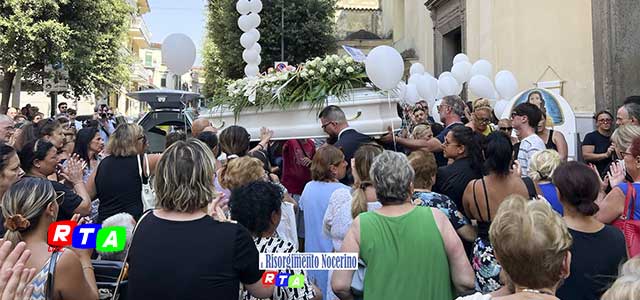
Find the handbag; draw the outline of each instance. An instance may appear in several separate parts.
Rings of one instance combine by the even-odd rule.
[[[153,212],[153,210],[148,210],[141,216],[133,230],[131,238],[131,242],[128,246],[125,251],[126,251],[124,258],[122,262],[122,267],[119,271],[117,278],[115,282],[113,293],[111,296],[111,300],[119,300],[121,295],[125,295],[125,297],[120,299],[126,299],[126,294],[121,291],[125,291],[120,289],[121,285],[126,288],[128,281],[124,280],[125,274],[128,269],[128,260],[130,249],[131,249],[136,230],[141,223],[144,218]]]
[[[355,299],[362,299],[364,291],[364,281],[366,270],[366,263],[362,259],[358,259],[358,267],[357,271],[353,274],[351,286],[351,291]]]
[[[636,191],[632,183],[628,182],[628,190],[625,198],[625,202],[623,214],[611,224],[623,232],[625,238],[629,259],[640,254],[640,220],[635,220],[634,218],[636,197]]]
[[[141,193],[141,197],[143,204],[143,211],[147,211],[147,210],[155,208],[156,201],[156,197],[155,192],[151,184],[151,178],[148,159],[146,154],[143,153],[145,170],[147,175],[146,184],[144,176],[140,156],[137,156],[139,173],[141,180],[142,186]]]

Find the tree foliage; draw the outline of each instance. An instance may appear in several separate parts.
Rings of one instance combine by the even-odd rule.
[[[295,65],[314,57],[321,56],[335,51],[334,24],[335,0],[263,0],[263,9],[260,14],[261,23],[258,29],[261,35],[259,43],[262,47],[262,62],[260,66],[262,72],[272,66],[274,62],[281,60],[281,33],[284,34],[285,61]],[[215,90],[220,88],[220,79],[237,79],[243,77],[245,64],[242,59],[242,53],[243,49],[239,41],[242,31],[238,28],[237,21],[240,15],[235,8],[236,0],[209,0],[209,6],[207,26],[207,43],[205,44],[204,59],[206,78],[205,94],[208,98],[213,95]],[[284,30],[281,29],[281,14],[284,8]]]
[[[11,81],[17,70],[23,70],[23,80],[32,81],[38,87],[44,78],[44,65],[61,62],[69,73],[69,84],[74,95],[86,95],[108,86],[119,85],[127,81],[128,75],[128,53],[121,51],[128,27],[131,14],[130,7],[125,0],[2,0],[0,4],[0,68],[4,74],[2,105],[7,106],[11,89]]]

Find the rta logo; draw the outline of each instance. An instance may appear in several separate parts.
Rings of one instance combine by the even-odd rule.
[[[54,251],[63,247],[71,246],[75,248],[83,249],[94,248],[102,252],[116,252],[124,250],[126,239],[126,228],[123,226],[111,226],[102,228],[102,224],[85,224],[79,225],[74,221],[61,221],[50,224],[47,233],[47,242],[50,247],[49,252]]]
[[[274,284],[278,287],[299,288],[304,288],[305,277],[301,274],[293,275],[285,272],[267,271],[263,273],[262,280],[263,285],[269,286]]]

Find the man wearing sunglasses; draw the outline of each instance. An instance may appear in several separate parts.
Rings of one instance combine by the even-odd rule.
[[[528,176],[528,165],[531,158],[536,152],[546,149],[545,143],[536,133],[536,129],[542,117],[542,112],[538,107],[533,104],[527,103],[522,103],[514,109],[511,116],[513,128],[518,131],[518,135],[521,139],[517,158],[521,168],[521,176]]]
[[[371,138],[368,136],[358,132],[348,124],[345,114],[338,106],[330,105],[325,108],[320,112],[319,117],[323,131],[336,140],[334,146],[342,150],[346,160],[348,164],[358,148],[363,144],[371,142]],[[353,184],[353,179],[349,170],[342,181],[342,183],[349,185]]]

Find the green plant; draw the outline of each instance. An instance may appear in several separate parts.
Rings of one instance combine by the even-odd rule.
[[[245,78],[229,82],[226,86],[226,92],[214,97],[213,105],[226,107],[232,110],[236,115],[248,107],[255,107],[260,110],[266,107],[272,107],[279,108],[284,110],[291,106],[305,102],[310,103],[313,109],[318,109],[322,107],[327,97],[334,96],[341,100],[345,100],[351,89],[364,87],[368,79],[365,72],[364,64],[355,61],[349,56],[330,55],[323,58],[317,58],[308,61],[296,69],[290,68],[281,72],[270,72],[262,76],[251,78]]]

